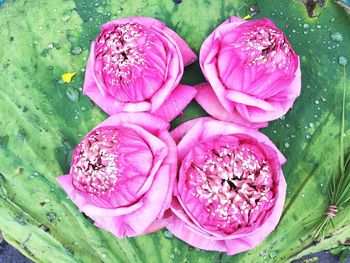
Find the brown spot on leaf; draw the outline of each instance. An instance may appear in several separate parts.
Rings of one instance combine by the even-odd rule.
[[[325,3],[326,0],[301,0],[302,2],[305,6],[307,10],[308,16],[312,18],[317,17],[321,14],[314,15],[314,10],[317,6],[318,4],[321,7],[323,7]]]

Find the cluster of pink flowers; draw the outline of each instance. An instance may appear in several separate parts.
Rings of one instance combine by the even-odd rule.
[[[183,39],[157,19],[143,17],[133,17],[112,21],[102,26],[102,31],[92,44],[83,90],[95,103],[111,116],[91,131],[74,150],[69,174],[58,177],[59,182],[73,202],[100,227],[109,231],[119,238],[146,234],[166,227],[177,237],[198,248],[225,252],[230,255],[251,249],[260,243],[277,225],[284,206],[286,187],[282,166],[286,160],[276,147],[258,128],[267,127],[267,122],[283,116],[292,106],[301,89],[301,76],[299,59],[283,33],[268,19],[248,21],[233,17],[223,23],[210,34],[201,47],[199,61],[202,71],[208,82],[193,87],[180,84],[185,67],[196,60],[196,56]],[[181,113],[193,98],[212,116],[190,120],[169,133],[169,122]]]

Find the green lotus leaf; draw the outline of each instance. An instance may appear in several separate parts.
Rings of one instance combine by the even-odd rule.
[[[338,163],[341,109],[345,59],[350,59],[350,16],[340,7],[328,1],[311,12],[302,1],[263,0],[259,1],[219,0],[184,0],[179,5],[170,0],[75,0],[44,1],[6,0],[0,7],[0,228],[5,239],[28,257],[37,262],[265,262],[287,262],[313,252],[336,247],[350,237],[350,208],[346,207],[335,216],[334,225],[324,239],[316,241],[310,237],[312,219],[324,215],[328,206],[327,184],[333,170]],[[98,33],[100,24],[116,18],[130,16],[150,16],[163,21],[182,36],[197,53],[202,42],[211,31],[223,21],[232,15],[244,17],[252,12],[252,6],[260,11],[252,19],[267,17],[271,19],[282,29],[301,58],[303,87],[301,96],[287,115],[271,124],[263,130],[287,157],[284,173],[288,184],[286,203],[281,221],[275,231],[260,245],[251,251],[230,257],[222,253],[198,250],[173,237],[170,232],[163,230],[153,234],[119,240],[109,233],[94,226],[92,221],[85,217],[71,201],[57,183],[55,178],[68,172],[72,149],[93,127],[106,118],[105,114],[81,94],[85,68],[91,42]],[[201,83],[204,79],[197,62],[187,68],[182,82],[188,84]],[[184,112],[186,118],[178,118],[172,123],[173,127],[188,119],[205,115],[205,112],[193,101]],[[61,75],[68,72],[77,72],[71,83],[63,83]],[[346,124],[346,135],[350,135],[350,125]],[[347,78],[350,78],[350,68],[346,67]],[[349,147],[349,137],[345,137],[345,145]],[[350,109],[346,106],[346,115],[350,117]]]

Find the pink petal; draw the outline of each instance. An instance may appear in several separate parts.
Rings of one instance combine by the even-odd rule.
[[[166,158],[164,159],[163,164],[169,164],[169,169],[170,169],[169,173],[170,177],[168,188],[168,192],[163,204],[162,208],[158,216],[158,218],[164,217],[163,216],[165,212],[170,206],[173,191],[175,184],[177,173],[177,167],[178,169],[177,160],[177,148],[176,144],[171,136],[168,131],[165,131],[159,134],[159,138],[167,144],[168,148],[168,154]],[[161,172],[160,170],[159,173]]]
[[[180,51],[182,55],[185,67],[193,63],[197,58],[196,54],[195,54],[184,40],[175,32],[171,29],[167,27],[165,27],[164,32],[176,42],[180,49]]]
[[[268,137],[262,133],[254,129],[244,127],[236,125],[231,123],[227,123],[218,121],[206,121],[203,125],[202,138],[206,138],[217,135],[226,134],[235,134],[239,133],[246,134],[254,138],[260,142],[265,144],[274,149],[278,156],[281,165],[285,163],[286,161],[285,157],[282,154]]]
[[[233,90],[230,90],[226,91],[226,97],[232,101],[237,103],[241,103],[242,104],[256,107],[266,111],[274,111],[274,108],[272,104],[265,101],[256,97],[237,91]]]
[[[191,129],[187,131],[187,132],[183,137],[178,144],[178,160],[180,161],[186,156],[189,151],[196,143],[202,139],[203,127],[204,123],[203,119],[200,118]]]
[[[171,135],[177,144],[178,144],[187,132],[189,130],[198,122],[200,122],[205,119],[209,119],[211,120],[214,118],[208,117],[201,117],[203,118],[198,118],[190,120],[182,124],[171,131]]]
[[[203,139],[218,135],[231,134],[235,134],[239,133],[246,134],[254,138],[260,142],[265,144],[274,149],[278,156],[280,163],[284,164],[286,160],[282,154],[268,137],[262,133],[254,129],[242,126],[235,124],[216,120],[212,118],[205,117],[203,118],[199,118],[186,122],[179,126],[170,133],[178,144],[178,158],[180,162],[183,158],[196,142]]]
[[[129,103],[124,103],[117,100],[106,91],[106,88],[102,82],[95,76],[94,67],[95,61],[95,57],[94,53],[95,41],[92,44],[90,53],[86,69],[84,84],[83,89],[83,94],[90,97],[91,101],[92,100],[107,113],[110,115],[112,115],[121,111],[147,111],[151,109],[151,105],[149,102]]]
[[[96,221],[98,222],[99,217],[103,214],[103,217],[110,217],[126,215],[131,213],[139,209],[143,205],[142,202],[138,202],[134,204],[126,207],[115,208],[111,209],[112,208],[103,208],[95,206],[96,205],[87,204],[82,207],[81,206],[81,210]]]
[[[195,96],[196,101],[200,104],[207,113],[219,120],[231,122],[239,124],[245,126],[255,128],[262,128],[267,126],[267,122],[256,123],[252,123],[241,117],[242,116],[235,111],[230,113],[225,110],[215,94],[209,83],[203,83],[194,87],[198,90],[196,97]]]
[[[143,205],[141,208],[132,213],[125,215],[125,222],[137,233],[143,233],[152,223],[158,216],[162,209],[164,200],[166,198],[168,191],[167,187],[169,184],[170,178],[169,174],[171,169],[170,165],[162,165],[157,174],[156,174],[151,187],[145,194],[142,199]]]
[[[152,106],[151,111],[152,113],[156,111],[164,102],[172,91],[176,88],[180,81],[183,74],[184,66],[180,50],[176,43],[170,38],[166,38],[160,30],[158,33],[158,38],[163,39],[164,45],[168,45],[167,60],[166,64],[167,66],[166,77],[165,81],[160,89],[152,96],[151,101]]]
[[[106,30],[110,28],[110,27],[114,27],[116,25],[125,24],[134,22],[150,27],[152,27],[160,29],[164,29],[165,27],[164,23],[156,19],[149,17],[140,17],[136,16],[134,17],[120,18],[117,20],[113,20],[104,24],[101,26],[101,30]]]
[[[286,183],[283,174],[281,174],[278,189],[278,195],[276,203],[270,215],[267,219],[264,224],[257,228],[252,232],[247,235],[237,239],[226,240],[226,244],[227,254],[230,255],[236,254],[250,249],[256,246],[262,242],[276,227],[281,217],[284,205],[286,193]]]
[[[147,144],[150,148],[153,154],[154,158],[153,164],[150,172],[147,178],[142,187],[138,192],[138,196],[141,196],[147,192],[153,183],[155,174],[157,173],[165,157],[167,156],[168,152],[167,145],[162,141],[153,135],[136,125],[132,124],[124,124],[123,127],[128,127],[134,130]]]
[[[183,110],[191,101],[194,97],[197,92],[193,87],[179,84],[177,87],[170,95],[167,99],[160,107],[157,111],[154,112],[154,115],[159,117],[169,122],[179,115]]]
[[[134,124],[139,126],[143,128],[153,134],[158,134],[159,131],[166,130],[170,127],[169,123],[151,114],[142,112],[132,113],[121,113],[123,112],[115,114],[96,126],[96,128],[106,126],[116,126],[126,124]]]

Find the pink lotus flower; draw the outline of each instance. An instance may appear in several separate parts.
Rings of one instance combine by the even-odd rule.
[[[161,119],[146,113],[120,113],[110,117],[95,128],[86,136],[74,150],[70,174],[58,177],[58,181],[73,202],[77,205],[79,209],[95,221],[95,225],[111,232],[118,237],[134,236],[158,230],[163,227],[167,220],[162,218],[165,211],[169,208],[177,167],[177,152],[176,145],[168,131],[169,124]]]
[[[191,86],[179,85],[185,65],[191,64],[197,57],[183,39],[161,22],[153,18],[141,17],[132,17],[115,20],[101,26],[102,31],[92,45],[87,67],[83,91],[88,96],[100,107],[106,112],[111,115],[121,111],[128,112],[151,112],[169,121],[177,116],[193,98],[196,92]]]
[[[256,123],[274,120],[284,115],[292,106],[296,98],[300,95],[301,85],[301,76],[299,59],[281,30],[276,27],[269,19],[246,21],[233,16],[212,32],[202,45],[200,53],[200,65],[205,76],[213,88],[198,93],[196,99],[208,113],[212,110],[210,101],[217,101],[222,105],[221,109],[214,112],[216,118],[223,119],[219,116],[233,115],[235,120],[238,114],[248,121]]]
[[[208,118],[200,118],[185,123],[177,128],[171,133],[178,145],[179,174],[174,189],[174,195],[171,207],[173,218],[167,226],[174,235],[195,247],[208,250],[224,251],[229,255],[242,252],[258,245],[277,225],[283,209],[286,190],[286,183],[280,166],[286,161],[283,156],[269,139],[261,133],[255,130]]]

